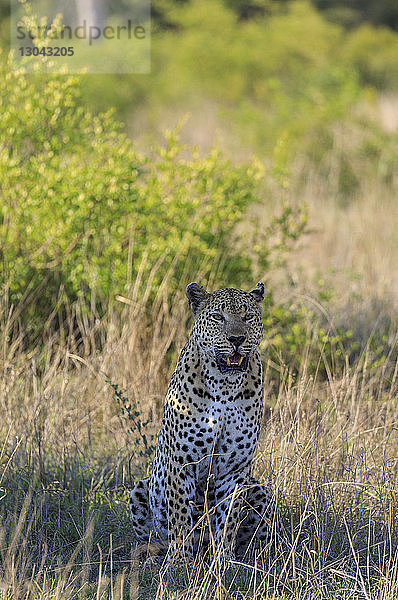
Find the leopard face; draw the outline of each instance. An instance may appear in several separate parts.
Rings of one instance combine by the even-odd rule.
[[[192,334],[201,352],[209,359],[214,359],[218,370],[222,374],[232,374],[242,372],[247,369],[250,357],[257,349],[262,338],[263,330],[261,314],[261,303],[264,298],[264,284],[258,284],[257,288],[249,293],[240,290],[227,288],[208,293],[196,283],[192,283],[187,288],[187,295],[194,313],[195,319]]]

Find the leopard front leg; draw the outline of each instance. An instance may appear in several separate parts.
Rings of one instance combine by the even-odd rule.
[[[191,502],[194,496],[195,488],[194,478],[188,466],[181,466],[174,463],[169,468],[169,472],[166,483],[167,508],[169,535],[169,548],[167,557],[170,561],[185,562],[191,562],[193,558],[193,540],[192,529],[193,525],[192,514],[192,507]]]
[[[246,492],[245,486],[249,475],[244,472],[239,474],[238,476],[236,472],[226,474],[222,479],[218,479],[216,486],[215,498],[216,504],[216,512],[215,517],[217,549],[222,549],[223,553],[223,557],[225,561],[234,560],[235,556],[235,541],[240,522],[240,515],[242,506]]]

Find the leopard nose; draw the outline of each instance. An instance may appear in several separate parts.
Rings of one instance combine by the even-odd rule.
[[[231,336],[227,338],[235,348],[236,349],[246,340],[245,336]]]

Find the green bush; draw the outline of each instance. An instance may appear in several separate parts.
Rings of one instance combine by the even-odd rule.
[[[120,90],[112,100],[124,116],[129,113],[144,113],[149,129],[156,130],[157,123],[168,118],[170,109],[176,118],[190,110],[215,111],[220,126],[232,131],[246,146],[268,156],[281,136],[288,134],[292,158],[307,138],[317,138],[317,127],[326,128],[338,120],[346,117],[348,111],[361,95],[357,71],[345,60],[343,50],[346,40],[343,28],[330,23],[307,2],[299,1],[284,4],[277,11],[273,2],[270,14],[266,9],[264,17],[251,20],[239,20],[231,5],[236,3],[219,0],[192,0],[186,3],[176,3],[168,12],[176,25],[174,29],[155,33],[152,39],[152,71],[149,77],[129,76],[129,89],[119,76],[111,76],[107,79],[87,79],[84,94],[93,106],[104,106],[103,99],[109,97],[109,88]],[[169,108],[165,117],[164,106]]]
[[[144,122],[144,143],[158,135],[165,123],[174,123],[189,111],[194,114],[193,122],[201,131],[193,131],[195,125],[190,126],[187,137],[200,140],[205,147],[213,138],[216,128],[230,154],[254,151],[265,160],[271,160],[274,149],[280,140],[286,140],[288,163],[302,176],[297,186],[306,185],[313,175],[320,181],[327,194],[346,205],[379,176],[377,162],[363,152],[363,141],[372,129],[381,141],[385,133],[377,121],[378,111],[374,101],[379,90],[395,93],[398,85],[397,63],[398,33],[366,24],[352,31],[330,21],[309,2],[302,1],[283,2],[211,0],[193,0],[183,2],[165,2],[167,16],[175,24],[172,29],[156,31],[152,38],[152,71],[150,76],[114,76],[85,79],[84,98],[93,107],[115,105],[132,132],[141,135]],[[396,154],[390,142],[381,143],[383,162],[394,164]],[[247,12],[250,6],[264,7],[264,15],[258,12],[254,19],[237,18],[237,13]]]
[[[167,132],[165,145],[144,156],[136,151],[110,113],[95,116],[81,107],[80,77],[54,75],[47,77],[27,75],[22,71],[12,72],[2,63],[0,102],[2,109],[0,167],[2,202],[0,209],[1,283],[3,294],[18,316],[17,323],[30,345],[49,327],[57,328],[71,303],[79,301],[96,315],[107,308],[110,299],[119,294],[152,300],[161,286],[168,295],[185,286],[187,281],[197,279],[205,283],[212,276],[213,285],[227,285],[244,288],[261,278],[266,280],[270,269],[282,265],[284,253],[293,247],[306,228],[306,216],[302,208],[284,202],[278,213],[263,230],[247,217],[246,210],[268,193],[262,164],[253,159],[250,164],[234,164],[215,149],[202,156],[197,150],[180,144],[177,131]],[[315,315],[299,307],[277,304],[270,293],[263,318],[267,333],[267,355],[275,366],[275,374],[279,377],[277,365],[288,364],[292,372],[299,370],[304,356],[308,356],[311,370],[318,369],[319,349],[311,340],[310,330],[316,321]],[[282,191],[289,185],[286,141],[280,140],[273,151],[273,168],[269,175]],[[319,330],[318,335],[325,357],[339,359],[339,347],[346,334]],[[237,225],[245,219],[245,224],[239,235]]]
[[[366,24],[353,31],[347,38],[343,51],[345,60],[359,73],[363,84],[373,86],[378,89],[391,89],[396,90],[398,86],[398,66],[397,62],[398,44],[398,34],[386,28],[376,28]]]
[[[219,265],[218,279],[236,286],[245,285],[267,270],[271,250],[265,232],[253,230],[250,240],[255,252],[247,251],[235,230],[250,205],[258,200],[264,170],[258,162],[236,166],[214,149],[203,157],[194,149],[180,146],[176,132],[166,133],[167,144],[145,157],[137,153],[109,112],[95,117],[80,106],[79,77],[26,75],[22,70],[13,73],[4,62],[1,75],[0,104],[2,108],[0,168],[2,203],[0,210],[0,236],[2,269],[0,283],[13,305],[18,307],[25,332],[37,334],[65,304],[81,299],[94,310],[100,310],[114,294],[129,295],[133,282],[142,281],[142,288],[153,294],[165,278],[170,293],[191,278],[207,279],[215,264]],[[280,249],[299,235],[305,224],[300,212],[288,207],[269,227],[278,230],[278,242]]]

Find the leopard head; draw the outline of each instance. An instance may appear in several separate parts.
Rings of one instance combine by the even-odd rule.
[[[244,372],[247,368],[250,356],[256,351],[262,338],[263,330],[261,314],[265,291],[263,283],[258,283],[257,287],[250,292],[232,288],[222,289],[209,293],[197,283],[190,283],[186,289],[186,294],[194,314],[194,325],[192,334],[199,348],[200,352],[214,358],[218,369],[223,374],[230,374]]]

